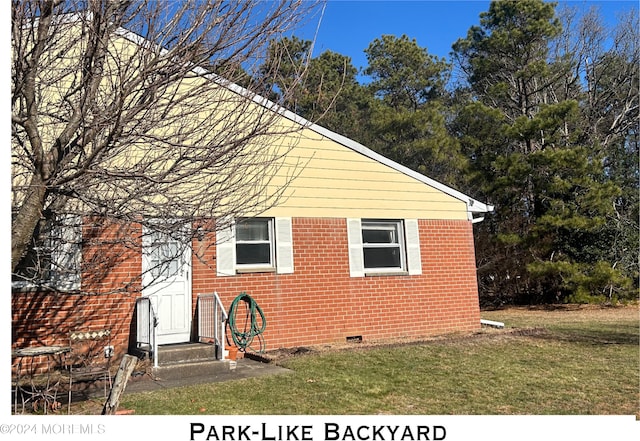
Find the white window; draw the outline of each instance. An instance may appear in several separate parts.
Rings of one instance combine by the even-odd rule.
[[[291,218],[248,218],[230,222],[226,228],[222,228],[217,231],[217,254],[216,259],[218,276],[228,276],[243,272],[260,272],[275,271],[279,273],[293,273],[293,265],[292,232]]]
[[[22,288],[39,287],[63,291],[72,291],[80,288],[81,276],[81,265],[82,217],[73,215],[56,216],[42,225],[37,243],[31,247],[12,276],[12,288]]]
[[[238,268],[248,267],[249,268],[259,267],[270,268],[274,267],[274,258],[275,252],[273,226],[273,219],[269,218],[256,218],[252,219],[243,219],[237,222],[235,230],[236,266]]]
[[[180,229],[176,229],[170,234],[150,228],[145,226],[143,230],[143,286],[148,286],[158,281],[166,281],[177,276],[181,276],[188,258],[186,254],[190,252],[189,246],[187,244],[189,240],[189,228],[185,226]]]
[[[161,241],[158,239],[154,238],[154,244],[149,252],[150,258],[151,275],[154,280],[159,279],[164,280],[175,276],[179,271],[179,261],[176,257],[179,251],[178,243],[171,241]],[[159,232],[154,234],[155,235],[159,236]]]
[[[420,249],[419,243],[418,224],[416,219],[393,220],[347,219],[347,225],[349,244],[349,250],[350,272],[352,277],[361,277],[365,275],[386,274],[421,274]]]
[[[382,221],[362,220],[361,225],[364,268],[366,272],[386,272],[390,270],[405,271],[406,265],[403,230],[401,221]]]

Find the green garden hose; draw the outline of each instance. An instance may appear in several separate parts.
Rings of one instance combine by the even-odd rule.
[[[262,335],[266,327],[266,321],[263,312],[253,298],[249,296],[246,292],[243,292],[233,300],[230,306],[228,316],[228,324],[233,342],[237,346],[240,351],[244,351],[248,348],[256,352],[264,352],[265,347]],[[243,329],[241,331],[237,325],[237,308],[241,301],[246,303],[246,312]],[[257,337],[260,344],[259,350],[250,347],[255,337]]]

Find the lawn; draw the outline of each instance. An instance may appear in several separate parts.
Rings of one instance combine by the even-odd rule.
[[[482,318],[504,322],[505,330],[486,329],[471,336],[457,335],[418,343],[316,350],[303,355],[281,359],[277,362],[293,371],[288,374],[123,396],[121,407],[134,410],[137,415],[154,414],[449,414],[457,415],[478,414],[584,414],[633,414],[639,417],[640,383],[639,316],[637,307],[610,308],[568,306],[553,308],[515,308],[482,312]]]

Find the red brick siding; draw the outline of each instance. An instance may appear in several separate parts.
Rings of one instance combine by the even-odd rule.
[[[12,292],[12,344],[13,348],[43,345],[67,345],[69,332],[80,330],[94,330],[111,329],[116,360],[128,351],[130,330],[135,326],[133,313],[136,299],[140,294],[140,279],[142,260],[140,249],[140,225],[124,226],[113,223],[97,222],[90,224],[85,220],[86,225],[83,229],[82,269],[81,286],[87,294],[56,292]],[[34,364],[42,368],[46,365],[45,360],[34,360]]]
[[[419,220],[422,267],[422,275],[412,276],[404,275],[351,278],[349,272],[346,219],[294,218],[293,233],[295,273],[291,274],[255,273],[224,277],[216,277],[215,249],[214,240],[195,241],[193,264],[193,312],[198,294],[218,291],[226,308],[240,292],[247,292],[256,300],[264,312],[267,322],[264,338],[268,349],[342,341],[349,336],[362,336],[364,340],[400,337],[415,337],[478,329],[480,325],[472,226],[468,221]],[[83,289],[96,294],[90,296],[59,293],[12,293],[13,331],[13,347],[41,344],[64,344],[69,331],[78,328],[109,328],[113,330],[117,355],[126,352],[131,331],[135,332],[134,313],[135,300],[140,294],[141,255],[135,246],[119,246],[96,240],[95,244],[83,250],[83,259],[112,250],[117,257],[109,271],[96,277],[97,272],[90,273],[90,266],[85,266],[87,273],[83,273]],[[108,237],[112,230],[105,228],[93,237]],[[135,238],[140,226],[129,227],[129,235]]]
[[[126,353],[133,316],[132,312],[137,294],[126,293],[94,295],[90,296],[64,293],[13,293],[12,298],[12,339],[14,347],[22,347],[53,344],[68,345],[68,334],[75,330],[89,330],[110,329],[112,333],[112,343],[116,350],[116,358],[120,357]]]
[[[214,247],[209,247],[203,255],[206,265],[194,258],[193,277],[193,295],[218,291],[226,307],[242,290],[251,295],[263,310],[268,323],[264,336],[268,349],[341,341],[350,336],[361,336],[366,340],[394,337],[416,337],[458,331],[478,330],[480,323],[472,226],[467,221],[435,221],[421,220],[419,224],[423,275],[379,276],[359,278],[350,278],[349,271],[346,219],[293,218],[293,235],[295,272],[291,274],[260,273],[256,274],[241,274],[230,277],[215,277]]]
[[[114,292],[139,292],[141,288],[142,257],[141,252],[141,226],[137,224],[124,224],[97,219],[86,219],[83,231],[83,244],[82,257],[83,261],[82,276],[82,286],[85,291],[95,294],[104,294]]]

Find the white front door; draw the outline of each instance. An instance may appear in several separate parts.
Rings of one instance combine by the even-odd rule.
[[[192,307],[191,292],[191,249],[185,241],[160,233],[145,230],[143,242],[143,286],[142,295],[150,297],[155,312],[158,318],[157,337],[158,345],[167,344],[189,342],[191,334]]]

